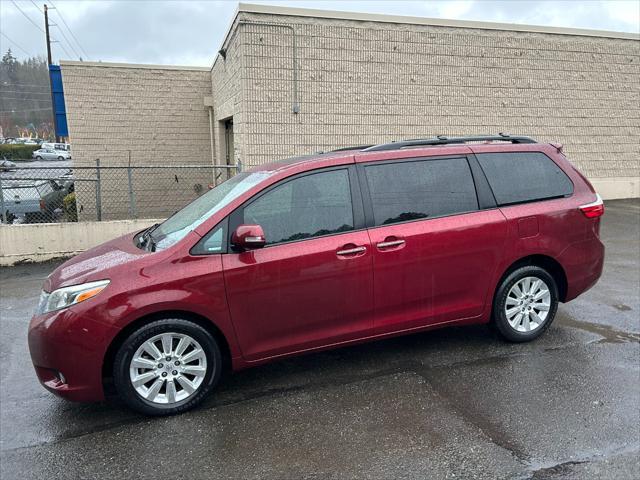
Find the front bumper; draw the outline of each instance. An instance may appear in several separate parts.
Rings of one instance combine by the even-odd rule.
[[[102,379],[102,366],[108,346],[117,333],[117,329],[93,319],[92,311],[71,308],[60,311],[33,317],[29,327],[28,340],[31,357],[38,378],[43,386],[53,393],[69,400],[86,402],[104,400],[104,393]]]

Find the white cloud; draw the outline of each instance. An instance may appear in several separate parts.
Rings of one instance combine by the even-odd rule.
[[[459,19],[464,17],[471,10],[474,5],[474,0],[450,0],[452,1],[436,2],[429,2],[431,1],[424,2],[423,7],[425,11],[425,16],[435,16],[440,18]]]
[[[612,0],[607,3],[608,11],[611,18],[623,24],[628,26],[628,31],[640,33],[640,1],[632,0]]]

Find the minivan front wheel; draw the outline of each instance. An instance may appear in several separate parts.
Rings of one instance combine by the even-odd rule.
[[[558,303],[558,291],[556,283],[552,276],[543,268],[535,266],[523,266],[510,273],[501,283],[494,299],[492,320],[499,333],[507,340],[514,342],[524,342],[533,340],[542,334],[551,324],[556,314]]]
[[[202,327],[192,322],[182,319],[162,319],[143,326],[126,338],[117,352],[114,362],[114,383],[121,398],[129,407],[147,415],[169,415],[183,412],[196,406],[211,392],[220,379],[222,368],[222,361],[220,349],[215,339]]]

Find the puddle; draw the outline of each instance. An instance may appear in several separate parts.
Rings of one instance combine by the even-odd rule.
[[[578,321],[564,314],[558,319],[558,323],[570,327],[596,334],[604,338],[596,343],[621,343],[640,342],[640,333],[629,332],[625,331],[617,330],[611,326],[582,321]]]

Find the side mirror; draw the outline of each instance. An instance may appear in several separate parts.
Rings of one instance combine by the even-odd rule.
[[[231,238],[231,242],[233,246],[243,250],[248,250],[261,248],[265,246],[266,240],[263,229],[260,225],[239,225],[233,233]]]

